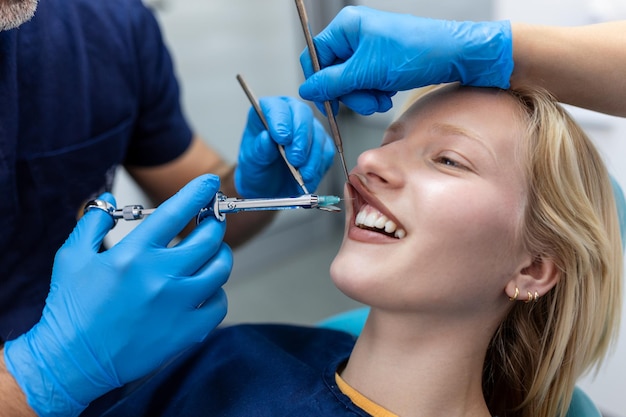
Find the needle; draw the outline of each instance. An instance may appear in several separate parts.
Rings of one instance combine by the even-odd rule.
[[[295,0],[296,5],[303,30],[306,42],[313,65],[314,72],[319,72],[321,68],[311,33],[307,15],[304,5],[303,0]],[[342,141],[330,101],[324,101],[324,107],[333,139],[341,161],[346,181],[348,181],[348,172],[344,155]]]
[[[269,134],[269,126],[267,121],[256,98],[252,92],[249,88],[241,75],[238,73],[236,77],[245,93],[263,124],[265,128]],[[278,143],[278,148],[281,155],[283,159],[287,165],[292,175],[304,193],[305,194],[309,194],[302,177],[300,173],[288,160],[283,146]]]

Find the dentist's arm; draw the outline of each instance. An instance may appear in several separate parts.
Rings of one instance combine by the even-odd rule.
[[[22,391],[12,375],[7,371],[4,359],[4,349],[0,349],[0,417],[36,417],[36,413],[28,406],[25,395]]]
[[[392,103],[391,98],[396,92],[433,84],[455,82],[476,86],[508,88],[530,83],[541,85],[563,102],[615,115],[626,116],[626,76],[626,21],[575,27],[556,27],[516,24],[505,21],[483,22],[454,22],[379,11],[360,6],[344,8],[323,31],[314,38],[322,69],[314,75],[308,51],[301,53],[301,64],[307,80],[300,86],[300,96],[318,103],[327,100],[339,100],[358,113],[368,114],[390,110]]]
[[[457,81],[467,85],[482,86],[489,85],[507,88],[513,65],[511,57],[511,31],[509,22],[460,22],[423,18],[410,15],[379,11],[362,6],[350,6],[343,9],[319,35],[315,36],[314,41],[322,69],[314,74],[308,50],[302,52],[300,59],[306,80],[301,86],[299,92],[304,99],[319,102],[338,99],[358,113],[366,114],[388,111],[392,105],[391,98],[396,92],[429,85]]]
[[[521,24],[512,23],[513,57],[515,64],[511,79],[511,87],[531,83],[543,86],[562,102],[597,111],[618,116],[626,117],[626,20],[592,25],[573,27],[558,27]]]
[[[116,245],[104,252],[99,251],[102,240],[113,224],[110,214],[95,208],[84,215],[55,257],[50,290],[41,319],[30,331],[5,344],[3,353],[6,368],[24,393],[28,405],[41,416],[74,416],[79,414],[91,401],[109,391],[148,374],[188,347],[204,339],[221,321],[226,313],[226,298],[221,286],[225,283],[232,268],[232,253],[222,242],[225,224],[209,217],[175,246],[168,245],[180,231],[213,197],[219,188],[219,178],[206,174],[194,180],[165,202]],[[1,393],[14,389],[5,377]],[[110,193],[100,197],[115,203]]]

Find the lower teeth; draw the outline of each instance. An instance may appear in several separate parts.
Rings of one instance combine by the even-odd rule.
[[[370,227],[363,225],[358,225],[356,226],[362,229],[372,231],[385,235],[389,237],[397,238],[395,235],[395,231],[394,233],[386,232],[385,230],[372,227]]]

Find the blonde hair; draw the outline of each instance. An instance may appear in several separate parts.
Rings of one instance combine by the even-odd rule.
[[[526,142],[521,145],[520,157],[526,170],[528,200],[522,228],[522,238],[527,250],[540,259],[551,259],[559,269],[559,281],[551,291],[541,296],[536,303],[516,303],[493,336],[485,361],[483,377],[483,391],[492,415],[524,417],[564,417],[567,412],[576,382],[581,375],[599,366],[616,338],[620,315],[623,258],[617,211],[610,177],[600,155],[586,134],[549,93],[535,88],[519,88],[501,92],[511,95],[519,104],[521,117],[527,126]]]
[[[493,401],[504,393],[508,403],[497,413],[525,417],[540,417],[565,416],[576,381],[585,372],[600,365],[618,329],[621,305],[622,250],[616,205],[609,175],[601,157],[588,137],[562,107],[545,91],[527,88],[508,92],[519,101],[528,122],[527,143],[524,148],[528,186],[528,200],[523,229],[523,238],[527,249],[538,257],[552,259],[560,271],[559,283],[536,303],[525,305],[517,302],[493,338],[486,365],[492,382],[498,381],[498,385],[492,385]],[[495,392],[496,387],[502,387],[502,392]]]

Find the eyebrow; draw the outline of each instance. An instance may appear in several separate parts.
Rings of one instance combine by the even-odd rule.
[[[395,136],[401,135],[404,129],[404,128],[403,124],[398,121],[394,121],[386,128],[383,134],[383,140],[381,145],[383,145],[387,142],[386,140],[390,135]]]
[[[494,149],[488,146],[485,142],[478,134],[470,130],[454,125],[443,123],[436,123],[430,129],[436,133],[439,133],[451,135],[459,135],[467,138],[477,143],[487,150],[493,159],[497,161],[497,159]]]

